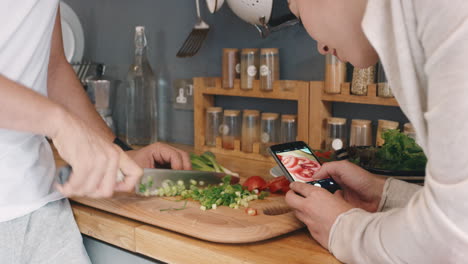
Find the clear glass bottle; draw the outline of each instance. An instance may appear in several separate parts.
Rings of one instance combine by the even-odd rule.
[[[347,143],[346,126],[346,121],[348,121],[344,118],[331,117],[327,119],[327,131],[326,146],[326,150],[339,150],[345,148]]]
[[[346,64],[342,62],[335,56],[331,54],[326,54],[325,81],[325,93],[334,94],[341,94],[341,84],[345,82],[346,78]]]
[[[225,89],[233,89],[234,87],[234,82],[236,78],[237,74],[236,68],[239,63],[240,59],[239,58],[239,50],[237,49],[223,49],[222,68],[222,87]]]
[[[241,123],[242,121],[239,110],[225,110],[224,112],[223,123],[220,127],[220,132],[222,135],[222,148],[232,150],[235,148],[235,141],[241,139]]]
[[[209,107],[206,112],[206,117],[205,138],[205,144],[208,146],[216,146],[216,139],[219,135],[220,137],[219,130],[223,120],[222,108],[220,107]]]
[[[351,94],[356,95],[363,95],[363,96],[367,95],[368,90],[368,86],[369,84],[373,84],[375,81],[375,73],[376,75],[375,65],[369,67],[364,69],[354,68],[352,80],[351,90]]]
[[[135,35],[135,52],[134,61],[128,72],[127,79],[128,82],[126,111],[127,113],[126,140],[128,144],[143,145],[151,144],[157,140],[157,117],[156,94],[156,83],[154,74],[147,57],[147,42],[145,34],[145,28],[137,25]]]
[[[267,49],[261,49],[260,62],[260,90],[267,91],[273,91],[273,82],[280,79],[280,71],[279,50],[276,48],[269,48]]]
[[[253,86],[254,80],[258,79],[259,54],[259,49],[242,49],[241,54],[241,89],[246,90],[252,90]]]
[[[282,115],[281,118],[281,126],[280,143],[284,143],[297,141],[297,116],[295,115]]]
[[[379,61],[377,69],[377,96],[386,98],[390,98],[394,97],[393,93],[386,77],[386,75],[383,66],[380,61]]]
[[[349,146],[372,146],[372,128],[371,121],[369,120],[353,119],[351,125],[350,142]]]
[[[275,113],[263,113],[261,119],[261,136],[260,153],[264,155],[268,155],[267,148],[272,145],[278,144],[280,139],[279,135],[280,131],[279,114]]]
[[[386,120],[378,120],[378,125],[376,139],[376,146],[382,146],[385,142],[385,141],[382,137],[383,132],[390,129],[398,129],[399,125],[399,123],[394,121]]]
[[[260,112],[256,110],[244,110],[243,113],[242,129],[241,150],[247,153],[253,153],[253,144],[260,141]]]

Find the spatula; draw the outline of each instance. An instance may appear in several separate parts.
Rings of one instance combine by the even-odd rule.
[[[194,56],[199,50],[208,33],[210,28],[208,24],[202,20],[200,13],[199,0],[194,0],[196,1],[197,15],[198,20],[189,36],[188,36],[183,45],[177,53],[177,57],[181,58]]]

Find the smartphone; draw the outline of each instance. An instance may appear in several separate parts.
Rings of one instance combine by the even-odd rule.
[[[296,142],[293,142],[270,146],[268,150],[280,167],[286,177],[291,182],[295,181],[302,182],[326,189],[327,190],[332,193],[341,188],[332,178],[328,178],[315,181],[312,178],[315,173],[321,168],[321,163],[307,144],[301,140]]]

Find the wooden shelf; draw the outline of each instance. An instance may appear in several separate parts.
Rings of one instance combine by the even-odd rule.
[[[377,96],[376,88],[376,84],[372,84],[368,86],[368,95],[364,96],[350,94],[350,83],[343,83],[341,86],[341,94],[328,94],[322,91],[322,101],[335,102],[353,103],[362,104],[380,105],[387,106],[393,106],[398,107],[399,105],[394,98],[385,98]]]
[[[254,81],[252,90],[244,90],[240,89],[240,80],[235,80],[233,89],[226,89],[222,88],[221,78],[218,77],[194,78],[194,120],[195,148],[199,151],[211,151],[215,153],[256,160],[274,162],[271,157],[260,154],[258,144],[254,144],[254,153],[245,153],[240,150],[240,143],[236,142],[237,147],[233,150],[229,150],[223,149],[219,143],[214,147],[206,146],[204,137],[205,133],[205,121],[206,109],[214,105],[214,98],[216,95],[270,99],[283,100],[291,100],[297,102],[297,140],[301,140],[307,142],[309,141],[309,99],[309,82],[301,81],[281,80],[274,83],[272,91],[261,91],[259,80]]]

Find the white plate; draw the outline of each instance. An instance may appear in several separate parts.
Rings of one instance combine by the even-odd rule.
[[[85,40],[82,26],[78,17],[71,7],[65,3],[61,1],[60,4],[61,19],[64,50],[68,62],[81,62],[83,57]]]
[[[284,174],[280,167],[278,166],[276,166],[270,169],[270,175],[272,175],[274,177],[279,177],[284,176]]]

